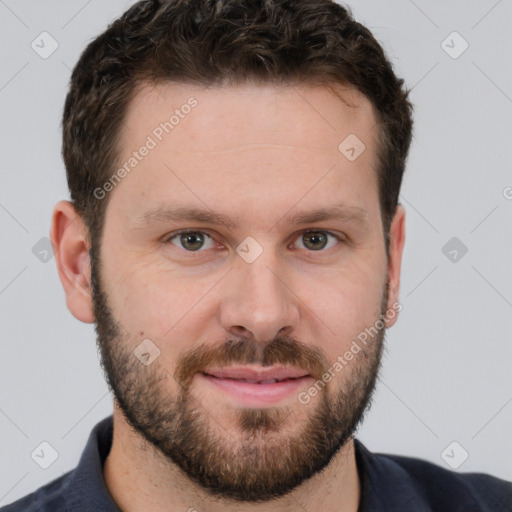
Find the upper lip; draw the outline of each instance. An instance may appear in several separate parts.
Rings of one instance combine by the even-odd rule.
[[[239,366],[232,366],[219,369],[209,369],[204,371],[203,373],[219,378],[245,379],[258,381],[277,380],[283,380],[289,378],[297,378],[309,375],[308,372],[298,368],[286,367],[282,366],[278,367],[262,368],[258,369]]]

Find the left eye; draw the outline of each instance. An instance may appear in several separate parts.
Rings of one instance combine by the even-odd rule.
[[[211,236],[204,232],[200,231],[188,231],[175,234],[167,240],[176,246],[189,252],[196,252],[205,249],[210,249],[215,247],[215,242]],[[319,251],[330,248],[335,245],[340,241],[340,237],[332,233],[325,231],[309,231],[304,233],[298,239],[298,248],[315,251]]]
[[[299,240],[302,244],[303,247],[298,247],[316,251],[330,248],[333,246],[332,242],[329,246],[329,237],[334,240],[334,245],[340,241],[340,238],[332,233],[324,231],[310,231],[303,233]]]

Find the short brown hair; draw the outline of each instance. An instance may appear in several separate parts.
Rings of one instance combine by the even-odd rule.
[[[93,192],[112,176],[119,156],[119,134],[127,106],[141,84],[150,80],[157,82],[171,81],[209,86],[267,82],[321,85],[341,84],[356,87],[372,103],[378,115],[379,130],[378,169],[379,197],[387,251],[389,247],[389,227],[395,212],[412,134],[412,108],[402,79],[397,78],[383,50],[368,29],[353,19],[350,10],[330,0],[144,0],[136,3],[86,47],[73,71],[63,113],[63,155],[72,202],[88,228],[91,244],[100,244],[108,198],[98,199]]]

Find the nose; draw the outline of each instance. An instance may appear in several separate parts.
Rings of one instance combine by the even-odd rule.
[[[264,251],[255,262],[248,263],[241,259],[235,263],[235,268],[229,273],[228,280],[224,285],[225,291],[221,305],[221,322],[224,329],[231,335],[249,337],[256,342],[265,344],[271,341],[277,336],[288,336],[296,329],[299,321],[298,297],[293,293],[293,283],[289,282],[282,268],[277,265],[275,259]]]

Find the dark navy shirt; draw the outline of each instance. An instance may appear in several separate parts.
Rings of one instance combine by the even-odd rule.
[[[408,457],[370,452],[359,440],[355,438],[355,449],[357,466],[361,483],[361,500],[358,512],[512,512],[512,483],[489,475],[478,473],[456,473],[424,460]],[[0,512],[120,512],[108,491],[103,476],[103,465],[112,445],[113,419],[110,415],[101,421],[93,428],[77,467],[10,505],[0,508]]]

